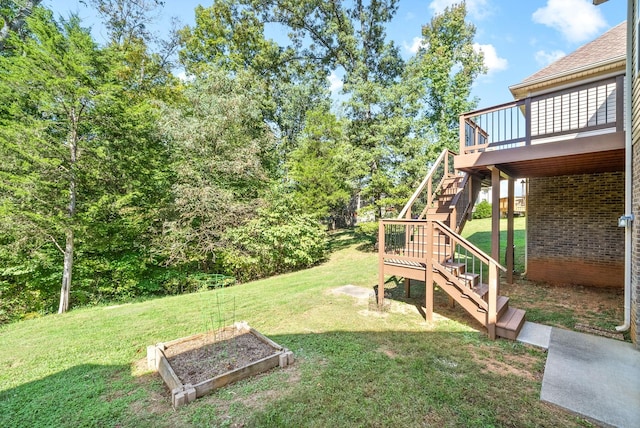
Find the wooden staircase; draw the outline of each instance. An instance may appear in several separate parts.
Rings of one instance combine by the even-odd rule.
[[[455,174],[449,166],[449,154],[445,150],[396,220],[381,220],[379,230],[379,275],[378,304],[383,305],[385,275],[391,275],[405,278],[405,292],[408,296],[409,279],[424,281],[426,289],[425,309],[427,320],[432,320],[434,285],[446,292],[452,301],[457,303],[486,328],[490,338],[502,337],[515,341],[525,321],[525,311],[509,307],[509,298],[499,295],[499,271],[507,271],[504,267],[460,236],[460,232],[470,214],[479,190],[479,183],[467,176]],[[423,208],[417,218],[411,218],[412,207]]]

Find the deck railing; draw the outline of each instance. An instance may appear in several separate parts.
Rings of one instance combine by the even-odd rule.
[[[624,76],[619,76],[552,93],[524,99],[464,114],[460,118],[460,151],[462,155],[494,150],[503,150],[567,138],[570,134],[581,135],[588,133],[620,131],[624,130]]]
[[[383,307],[384,301],[384,267],[386,263],[400,264],[404,263],[413,267],[420,266],[425,269],[425,277],[428,283],[434,272],[443,272],[448,271],[447,264],[460,263],[465,266],[465,272],[471,274],[478,274],[482,282],[488,285],[487,306],[480,308],[487,311],[487,329],[491,338],[495,338],[495,327],[497,320],[497,299],[499,292],[499,270],[506,271],[503,266],[441,222],[425,220],[388,219],[380,221],[378,238],[379,250],[379,270],[378,303],[379,307]],[[464,280],[460,280],[460,286],[465,287]],[[426,311],[431,312],[432,307],[428,307]],[[432,305],[433,301],[426,304]]]
[[[398,218],[414,219],[424,219],[428,209],[433,207],[442,188],[445,178],[455,175],[453,160],[455,153],[445,148],[433,164],[429,172],[400,212]]]

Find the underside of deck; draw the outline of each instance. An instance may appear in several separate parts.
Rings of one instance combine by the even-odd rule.
[[[540,177],[620,171],[624,170],[625,155],[624,132],[613,132],[611,133],[538,144],[503,150],[487,151],[456,156],[453,161],[456,169],[487,179],[490,175],[489,167],[495,167],[512,177]]]

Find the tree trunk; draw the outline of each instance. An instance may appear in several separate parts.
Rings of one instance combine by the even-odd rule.
[[[66,232],[66,242],[64,254],[64,258],[63,275],[60,296],[60,301],[58,313],[63,313],[67,311],[69,306],[69,295],[72,277],[73,258],[74,248],[74,234],[73,230],[70,226]]]
[[[63,313],[67,311],[69,306],[69,295],[71,286],[73,262],[74,244],[74,238],[73,221],[76,211],[76,189],[75,166],[77,159],[78,128],[79,116],[74,108],[70,112],[69,116],[71,123],[71,129],[68,142],[70,151],[69,166],[69,202],[67,215],[69,220],[66,230],[66,241],[64,255],[63,273],[58,314]]]

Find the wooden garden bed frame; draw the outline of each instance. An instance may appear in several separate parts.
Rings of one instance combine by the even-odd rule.
[[[171,392],[173,408],[177,408],[187,404],[213,391],[226,385],[269,370],[277,366],[286,367],[294,362],[294,357],[292,352],[276,343],[249,326],[246,322],[240,322],[231,326],[225,327],[214,332],[197,334],[167,342],[160,343],[147,347],[147,360],[149,368],[159,373]],[[219,334],[233,331],[234,335],[250,333],[259,340],[274,349],[274,354],[233,370],[227,372],[193,385],[189,383],[183,384],[176,374],[168,360],[165,351],[173,346],[204,337],[208,334]]]

